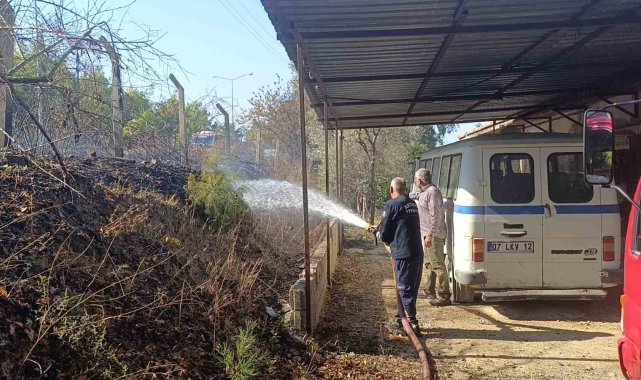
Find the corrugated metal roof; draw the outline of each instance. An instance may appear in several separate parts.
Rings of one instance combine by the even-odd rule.
[[[504,120],[531,115],[557,107],[561,109],[582,108],[594,96],[630,93],[641,81],[641,0],[283,0],[261,0],[290,58],[295,62],[297,42],[305,49],[305,86],[317,113],[322,117],[324,99],[330,103],[330,120],[338,120],[343,128],[359,128],[489,120]]]

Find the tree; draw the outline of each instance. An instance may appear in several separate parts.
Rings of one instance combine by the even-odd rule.
[[[364,130],[359,130],[357,134],[357,141],[363,150],[367,159],[368,165],[368,193],[367,198],[369,214],[368,221],[371,225],[374,223],[376,199],[377,199],[376,179],[377,141],[381,131],[380,129],[366,129]]]
[[[169,65],[174,64],[176,60],[153,47],[158,35],[155,31],[141,29],[139,38],[132,39],[123,38],[120,28],[123,23],[115,17],[119,14],[126,14],[123,7],[117,6],[110,8],[107,2],[92,0],[82,3],[60,0],[12,1],[10,6],[7,1],[0,0],[0,8],[5,16],[12,7],[16,10],[14,23],[3,19],[7,25],[1,29],[15,45],[16,55],[15,66],[4,62],[7,69],[0,72],[0,81],[6,85],[17,107],[15,128],[15,144],[22,148],[32,150],[42,148],[41,136],[58,159],[63,173],[67,173],[61,158],[61,150],[71,149],[80,142],[80,147],[101,147],[113,134],[110,127],[111,113],[110,94],[111,84],[104,74],[105,68],[111,69],[111,63],[102,41],[107,41],[120,56],[121,69],[125,70],[132,83],[156,83],[163,79],[155,70],[151,62],[163,62]]]

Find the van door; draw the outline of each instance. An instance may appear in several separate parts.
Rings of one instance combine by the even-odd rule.
[[[544,207],[543,228],[543,287],[575,288],[580,287],[601,287],[602,251],[601,189],[584,181],[583,160],[580,147],[572,148],[560,148],[541,148],[542,192],[542,203]]]
[[[483,149],[484,178],[487,185],[484,191],[484,205],[485,243],[486,247],[485,260],[488,281],[485,287],[492,288],[538,288],[542,286],[542,226],[543,210],[541,203],[540,170],[539,166],[540,160],[539,148],[501,148]]]

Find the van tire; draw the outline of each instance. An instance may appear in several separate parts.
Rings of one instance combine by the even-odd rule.
[[[467,285],[462,285],[455,281],[454,287],[455,285],[454,298],[454,302],[459,303],[473,303],[474,301],[475,292],[474,289]]]

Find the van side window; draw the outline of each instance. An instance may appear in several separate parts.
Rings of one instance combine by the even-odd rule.
[[[419,168],[424,168],[427,162],[427,160],[420,160],[419,164]]]
[[[435,182],[441,191],[442,194],[444,195],[448,192],[446,191],[449,179],[449,173],[451,161],[451,156],[444,156],[442,159],[438,184]]]
[[[553,202],[560,203],[586,203],[592,200],[594,193],[593,186],[588,184],[585,179],[583,168],[583,162],[582,153],[574,152],[556,153],[549,156],[547,161],[548,171],[548,189],[549,197]]]
[[[433,165],[431,172],[432,176],[432,181],[435,185],[439,183],[439,178],[441,158],[437,157],[438,158],[434,158]]]
[[[442,157],[438,186],[443,196],[449,198],[456,199],[459,181],[461,161],[461,154]]]
[[[447,189],[446,196],[456,200],[459,185],[459,181],[461,166],[461,161],[462,157],[460,154],[452,157],[451,164],[448,187]]]
[[[431,174],[432,159],[427,159],[422,167],[430,171]]]
[[[490,162],[490,178],[491,196],[494,202],[502,204],[508,204],[529,203],[535,198],[534,175],[534,162],[532,157],[528,154],[514,153],[508,154],[496,154],[491,157]]]

